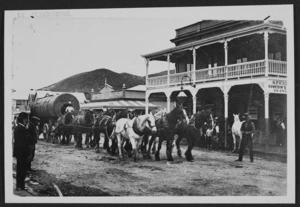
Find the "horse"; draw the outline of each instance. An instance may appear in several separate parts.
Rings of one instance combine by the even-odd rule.
[[[122,118],[126,118],[133,119],[134,117],[135,116],[131,113],[132,112],[127,109],[123,109],[119,111],[116,115],[116,121]]]
[[[71,112],[68,112],[66,113],[57,119],[56,123],[56,127],[54,129],[52,133],[52,142],[54,143],[57,138],[61,136],[62,136],[61,143],[62,144],[66,144],[68,145],[71,139],[71,135],[73,134],[73,130],[72,126],[67,126],[72,124],[73,116]],[[50,126],[51,128],[51,123]],[[52,121],[51,122],[52,124]]]
[[[172,156],[172,149],[173,145],[172,144],[174,140],[174,136],[176,131],[177,125],[185,118],[183,110],[183,105],[180,103],[176,103],[176,107],[170,112],[168,113],[164,116],[160,118],[155,121],[155,124],[157,128],[157,133],[153,134],[150,140],[147,152],[147,158],[151,158],[150,152],[153,141],[158,137],[159,137],[158,146],[158,148],[155,153],[155,157],[156,161],[160,161],[160,157],[159,155],[161,147],[163,141],[166,140],[167,144],[166,152],[167,156],[167,161],[174,161],[173,157]]]
[[[144,138],[143,139],[141,148],[143,153],[145,153],[142,155],[146,158],[150,158],[151,157],[147,156],[147,145],[149,141],[149,138],[150,134],[145,134]],[[165,116],[166,114],[166,109],[164,108],[160,110],[155,113],[154,116],[155,120],[156,120]],[[158,137],[153,141],[152,146],[152,154],[155,154],[156,150],[156,143],[157,143],[159,139]]]
[[[109,138],[113,136],[113,134],[115,126],[116,112],[112,109],[110,109],[101,114],[97,117],[96,118],[94,125],[94,131],[95,149],[99,151],[99,147],[100,135],[102,132],[104,135],[104,139],[103,148],[108,150],[106,151],[109,152],[110,152],[109,143]]]
[[[82,148],[82,134],[85,133],[86,135],[87,136],[93,132],[93,122],[94,120],[92,111],[88,110],[83,110],[85,111],[81,111],[78,115],[77,114],[74,118],[72,122],[74,132],[74,136],[76,143],[75,147],[78,148]]]
[[[156,133],[157,129],[155,124],[155,120],[153,114],[150,112],[149,114],[143,115],[138,116],[132,119],[127,118],[123,118],[119,119],[116,123],[116,127],[115,132],[117,138],[118,144],[119,156],[121,160],[123,158],[122,154],[122,150],[123,142],[125,141],[124,138],[128,140],[129,139],[131,143],[133,150],[134,161],[136,161],[139,148],[141,144],[142,139],[144,135],[146,130],[151,130],[152,133]]]
[[[213,121],[212,114],[210,110],[203,110],[199,113],[193,114],[191,118],[189,120],[186,114],[185,116],[185,120],[177,127],[176,135],[177,133],[178,137],[176,141],[177,153],[178,156],[181,157],[180,140],[181,142],[182,138],[186,138],[187,139],[188,147],[185,153],[186,160],[192,162],[194,161],[194,159],[191,152],[197,141],[202,135],[207,122],[208,123],[209,123]]]
[[[232,131],[233,145],[233,149],[232,151],[233,153],[239,151],[241,146],[242,137],[241,128],[242,124],[244,121],[241,122],[239,116],[239,114],[233,114],[234,120],[234,124],[233,122],[231,133]],[[237,137],[239,137],[239,142],[237,139]],[[238,148],[237,145],[237,140],[238,141]]]

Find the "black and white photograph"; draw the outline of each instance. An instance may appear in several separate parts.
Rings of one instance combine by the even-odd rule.
[[[295,203],[295,122],[294,9],[292,4],[270,5],[115,8],[44,9],[4,10],[4,131],[4,187],[6,203],[208,203],[269,203],[278,204]]]

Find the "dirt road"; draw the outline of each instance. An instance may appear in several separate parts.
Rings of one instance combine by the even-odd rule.
[[[172,150],[175,161],[169,165],[166,160],[165,149],[165,143],[161,151],[161,161],[143,159],[140,154],[138,162],[133,162],[133,158],[127,158],[121,162],[117,157],[108,155],[102,148],[98,154],[94,149],[77,149],[72,145],[67,146],[63,145],[47,143],[40,139],[37,145],[36,155],[32,165],[35,170],[32,174],[31,180],[28,184],[39,196],[57,196],[53,183],[59,187],[64,196],[217,196],[221,195],[240,196],[253,195],[268,196],[282,196],[286,195],[287,187],[287,165],[285,159],[275,159],[271,157],[261,156],[255,156],[254,164],[249,162],[249,156],[247,155],[242,163],[234,161],[238,156],[229,152],[213,151],[209,151],[197,147],[192,151],[196,162],[188,162],[183,158],[179,158],[176,154],[176,150]],[[181,149],[185,150],[184,145]]]

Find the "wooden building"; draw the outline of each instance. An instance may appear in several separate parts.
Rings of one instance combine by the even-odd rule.
[[[117,111],[123,109],[135,110],[139,114],[144,114],[146,106],[145,103],[145,87],[141,85],[135,87],[126,89],[124,85],[122,90],[115,90],[109,87],[109,90],[105,87],[100,90],[99,92],[95,92],[91,94],[91,98],[90,102],[85,104],[81,106],[81,109],[87,109],[100,110],[113,109]],[[148,110],[152,110],[154,111],[159,107],[153,104],[148,103]]]
[[[143,55],[146,61],[146,103],[154,97],[163,95],[167,102],[167,111],[170,111],[171,101],[175,101],[180,91],[186,93],[187,99],[184,104],[189,114],[195,113],[200,109],[211,108],[215,116],[220,118],[225,139],[227,135],[227,126],[233,123],[233,113],[242,114],[246,112],[250,113],[257,129],[257,135],[254,142],[267,145],[275,142],[274,124],[278,118],[283,118],[286,124],[287,102],[286,90],[287,80],[287,66],[286,29],[281,21],[263,21],[205,20],[176,29],[176,37],[170,41],[176,45],[173,47]],[[167,70],[167,74],[154,77],[149,76],[152,61],[166,61],[167,67],[161,70]],[[170,68],[171,63],[175,64],[175,68]],[[171,73],[174,69],[176,73]]]

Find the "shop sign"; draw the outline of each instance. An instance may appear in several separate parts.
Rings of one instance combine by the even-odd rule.
[[[270,93],[277,93],[286,94],[287,80],[280,80],[272,79],[274,80],[269,80],[268,88]]]
[[[249,119],[254,120],[258,120],[258,108],[254,106],[250,106],[248,109],[248,112],[251,118]]]

